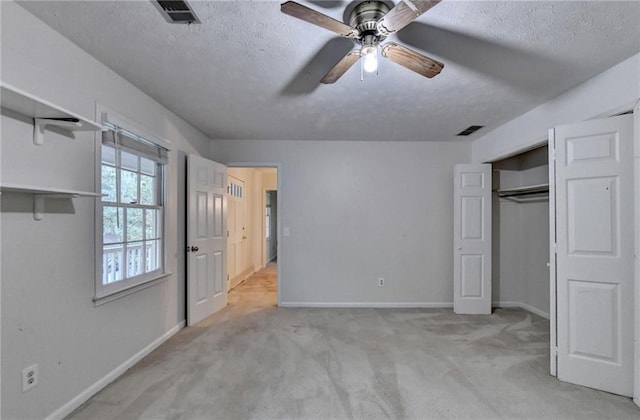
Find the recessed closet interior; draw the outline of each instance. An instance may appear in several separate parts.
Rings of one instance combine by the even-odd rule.
[[[549,181],[548,146],[540,147],[493,163],[492,224],[492,300],[494,306],[503,307],[518,306],[548,318],[550,305],[549,290],[549,205],[548,185]]]

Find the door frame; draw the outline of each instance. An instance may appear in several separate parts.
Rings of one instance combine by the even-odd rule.
[[[634,384],[633,399],[635,404],[640,406],[640,306],[640,230],[638,226],[640,223],[640,97],[633,106],[634,114],[634,185],[635,245],[635,281],[634,285],[635,291],[634,302],[635,312],[634,316],[635,326],[635,342]]]
[[[275,168],[277,171],[277,186],[278,196],[276,209],[277,213],[276,218],[277,229],[276,236],[277,246],[276,250],[278,261],[277,286],[277,306],[281,307],[282,286],[285,281],[282,268],[284,266],[283,261],[287,259],[282,250],[282,205],[283,201],[282,182],[282,165],[278,162],[227,162],[226,165],[230,168]],[[262,199],[264,202],[264,194],[262,194]],[[263,201],[261,205],[265,205]]]

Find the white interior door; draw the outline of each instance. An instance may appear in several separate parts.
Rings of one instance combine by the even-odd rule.
[[[555,146],[555,218],[556,222],[557,376],[561,380],[631,397],[633,390],[633,293],[634,269],[633,122],[632,114],[616,117],[556,127],[552,135]]]
[[[491,195],[492,181],[490,164],[460,164],[455,166],[454,173],[454,312],[458,314],[491,314]]]
[[[228,262],[230,282],[230,287],[237,285],[242,279],[242,275],[246,271],[248,260],[247,254],[248,248],[246,245],[247,241],[246,216],[246,189],[244,181],[230,175],[228,178],[228,186],[227,186],[229,210],[228,211]]]
[[[227,166],[190,154],[188,160],[187,241],[187,324],[192,325],[227,306],[226,259],[226,188]]]

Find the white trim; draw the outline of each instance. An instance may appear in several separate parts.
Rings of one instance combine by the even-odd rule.
[[[549,201],[549,300],[550,304],[549,308],[550,330],[550,374],[557,377],[557,299],[556,295],[557,283],[557,253],[557,241],[556,228],[557,224],[556,217],[556,198],[555,194],[556,184],[556,153],[555,128],[550,128],[548,136],[549,140],[548,147],[548,171],[549,191],[548,195]]]
[[[170,272],[159,274],[159,275],[146,281],[124,289],[119,290],[103,296],[93,298],[94,306],[99,306],[113,301],[137,292],[147,288],[161,283],[167,280],[174,273]]]
[[[543,311],[528,304],[522,302],[502,301],[492,302],[492,307],[494,308],[498,307],[507,308],[519,308],[527,311],[542,317],[548,320],[550,319],[550,314]]]
[[[281,302],[278,306],[288,308],[386,308],[390,309],[397,308],[453,308],[453,302],[300,302],[291,301],[287,302]],[[492,302],[492,307],[515,308],[520,308],[549,320],[549,314],[530,305],[520,302],[498,301],[500,302]]]
[[[633,400],[636,405],[640,406],[640,230],[638,227],[640,224],[640,98],[636,103],[634,109],[634,174],[635,186],[634,184],[635,196],[634,204],[635,210],[635,262],[635,299],[634,303],[635,311],[635,340],[634,348],[635,352],[634,383],[634,396]]]
[[[283,306],[281,298],[282,294],[283,284],[285,282],[282,248],[282,235],[281,233],[283,228],[282,221],[282,205],[284,192],[282,189],[282,164],[277,162],[227,162],[227,167],[246,168],[258,167],[261,168],[276,168],[277,172],[277,189],[278,193],[276,222],[277,226],[276,238],[277,244],[276,256],[278,257],[278,270],[277,293],[277,306],[279,307]]]
[[[61,407],[46,417],[46,420],[55,420],[62,419],[66,417],[109,384],[115,380],[142,359],[186,326],[184,320],[176,325],[160,337],[145,347],[123,363],[114,369],[102,378],[97,381]]]
[[[280,302],[278,306],[280,307],[293,308],[453,308],[453,302],[435,302],[431,303],[425,302]]]

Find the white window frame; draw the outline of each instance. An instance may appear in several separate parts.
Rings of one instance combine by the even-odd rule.
[[[166,228],[168,201],[167,187],[168,183],[168,164],[157,166],[161,179],[156,191],[161,200],[161,221],[158,222],[161,233],[161,256],[158,270],[119,281],[103,285],[103,205],[108,204],[96,199],[95,214],[95,236],[96,240],[95,259],[95,292],[93,300],[96,306],[103,304],[151,286],[165,279],[171,274],[167,269],[167,233]],[[170,150],[170,143],[146,130],[130,120],[107,108],[97,104],[96,109],[97,119],[105,126],[114,126],[138,137],[165,149]],[[102,133],[98,132],[96,143],[96,185],[97,191],[101,191],[102,185]],[[119,203],[117,207],[125,207]]]

